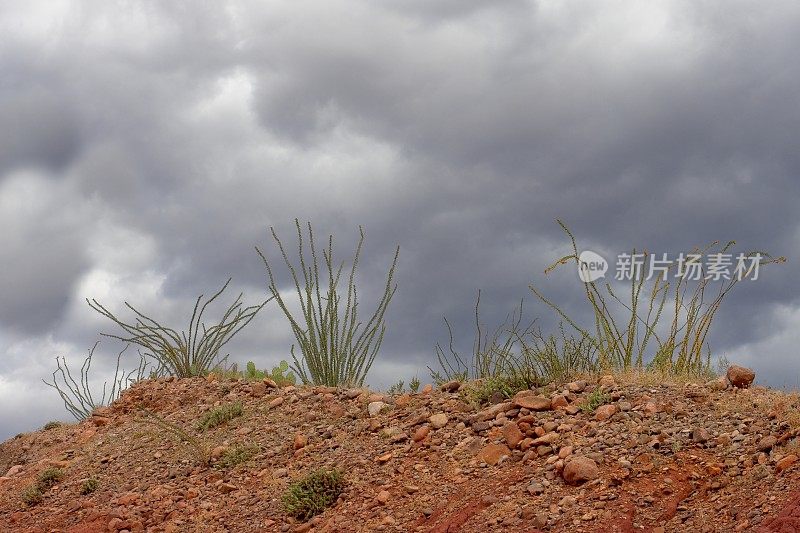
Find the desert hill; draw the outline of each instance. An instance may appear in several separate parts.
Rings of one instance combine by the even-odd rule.
[[[477,408],[457,381],[411,394],[391,395],[360,389],[278,386],[269,379],[255,381],[203,378],[145,380],[133,385],[117,401],[76,425],[55,425],[15,437],[0,447],[0,532],[181,532],[232,531],[321,532],[652,531],[793,531],[800,528],[800,508],[792,491],[799,487],[799,396],[760,387],[735,388],[724,378],[706,383],[669,382],[650,374],[595,377],[528,391]],[[284,498],[295,483],[313,472],[335,472],[339,474],[331,505],[311,518],[295,497],[292,517]]]

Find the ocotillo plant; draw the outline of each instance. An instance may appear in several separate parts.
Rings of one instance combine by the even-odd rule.
[[[358,299],[355,277],[364,238],[363,228],[359,227],[360,237],[351,265],[346,290],[341,292],[339,285],[345,262],[336,265],[333,255],[333,235],[329,236],[327,247],[322,250],[325,271],[321,272],[311,224],[307,223],[309,250],[305,250],[302,230],[299,221],[295,219],[299,251],[299,269],[292,264],[274,228],[270,229],[293,281],[300,302],[301,314],[298,318],[290,311],[279,291],[272,266],[260,250],[255,248],[264,263],[269,279],[269,291],[289,321],[301,353],[302,360],[296,356],[292,345],[293,369],[303,382],[331,386],[361,386],[381,346],[386,328],[384,315],[397,287],[392,283],[399,252],[399,245],[396,249],[382,295],[373,314],[365,324],[358,317]]]

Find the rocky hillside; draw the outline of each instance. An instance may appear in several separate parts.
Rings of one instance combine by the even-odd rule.
[[[791,490],[798,488],[798,396],[756,387],[739,389],[723,378],[706,384],[670,383],[646,376],[610,376],[529,391],[478,409],[469,405],[459,383],[392,397],[364,390],[277,386],[269,380],[253,382],[206,379],[164,379],[137,383],[117,401],[79,424],[58,426],[18,436],[0,446],[0,532],[207,531],[345,532],[628,531],[795,531],[800,521]],[[343,474],[344,489],[325,511],[306,521],[288,516],[281,499],[289,486],[314,470],[335,468]],[[746,387],[753,377],[733,373],[733,380]]]

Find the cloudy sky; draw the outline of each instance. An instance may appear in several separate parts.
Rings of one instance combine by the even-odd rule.
[[[762,384],[800,386],[800,293],[795,275],[800,245],[800,63],[792,59],[800,47],[800,4],[792,1],[502,1],[473,0],[162,2],[0,0],[0,439],[38,427],[49,419],[69,419],[56,395],[42,384],[59,354],[78,364],[100,333],[114,330],[85,304],[88,296],[119,312],[126,300],[165,322],[183,326],[196,296],[217,289],[230,275],[249,303],[266,297],[266,276],[253,246],[278,260],[267,230],[272,225],[290,244],[293,219],[310,220],[320,235],[334,233],[340,258],[352,251],[360,224],[367,233],[360,279],[365,312],[376,297],[396,244],[401,249],[385,344],[369,380],[375,387],[427,373],[435,343],[447,340],[442,315],[453,322],[458,343],[468,351],[471,341],[470,321],[476,290],[482,289],[483,320],[495,324],[523,297],[530,316],[552,324],[552,313],[532,297],[527,285],[534,283],[577,316],[586,318],[576,274],[563,270],[544,276],[544,267],[569,249],[555,218],[566,220],[584,247],[612,256],[634,247],[673,253],[716,239],[737,239],[736,250],[763,249],[786,257],[788,263],[761,271],[760,280],[741,284],[722,309],[710,340],[714,354],[754,367]],[[269,366],[287,357],[292,335],[275,306],[269,306],[230,347],[232,359]],[[106,376],[120,346],[106,339],[97,350],[96,378]]]

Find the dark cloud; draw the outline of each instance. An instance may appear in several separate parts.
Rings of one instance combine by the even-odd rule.
[[[793,364],[799,305],[791,265],[798,260],[800,164],[795,132],[800,71],[791,58],[800,43],[800,8],[788,1],[757,9],[747,2],[677,2],[664,6],[632,2],[577,4],[476,1],[359,3],[342,0],[323,4],[234,2],[205,4],[19,3],[0,11],[0,257],[4,270],[0,285],[0,399],[13,406],[47,374],[56,351],[79,358],[107,325],[82,300],[92,296],[122,313],[124,299],[166,322],[181,327],[196,297],[234,277],[229,298],[243,290],[249,303],[266,297],[266,276],[253,246],[280,262],[267,228],[274,225],[289,249],[294,249],[293,218],[312,221],[320,240],[333,232],[339,258],[349,257],[362,224],[367,234],[360,276],[364,311],[377,299],[395,244],[402,247],[383,355],[371,378],[375,385],[426,372],[436,342],[447,341],[442,316],[448,316],[463,350],[470,348],[475,293],[482,288],[482,314],[487,325],[497,324],[524,297],[529,315],[552,327],[557,317],[526,288],[531,281],[583,321],[590,320],[573,272],[564,270],[545,276],[544,268],[570,248],[554,218],[564,219],[584,247],[612,256],[635,247],[672,254],[714,240],[737,239],[740,250],[763,249],[786,256],[790,263],[765,270],[761,280],[742,287],[721,311],[710,341],[718,352],[754,365],[764,379],[780,385],[781,366]],[[265,366],[287,357],[291,337],[276,308],[268,308],[231,347],[233,356]],[[1,438],[54,415],[59,403],[53,400],[25,419],[0,411]],[[98,372],[109,370],[115,347],[107,346]],[[280,283],[292,289],[283,269]]]

